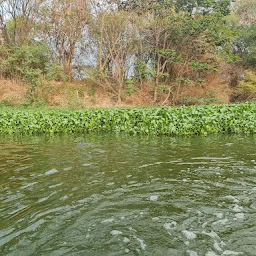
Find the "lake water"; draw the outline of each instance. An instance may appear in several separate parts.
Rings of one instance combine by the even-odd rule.
[[[104,135],[80,135],[78,136],[45,136],[21,138],[14,137],[0,138],[0,255],[24,256],[45,255],[55,256],[64,255],[104,255],[201,256],[232,255],[256,256],[256,137],[250,136],[172,137],[139,137]]]

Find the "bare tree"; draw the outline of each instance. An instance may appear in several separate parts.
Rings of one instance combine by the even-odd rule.
[[[39,11],[39,19],[41,35],[49,44],[50,48],[53,49],[53,61],[57,61],[61,66],[62,64],[65,74],[68,76],[69,80],[72,80],[72,69],[76,46],[81,42],[86,31],[86,27],[90,19],[90,13],[88,10],[88,1],[84,0],[52,0],[42,5]]]
[[[36,11],[39,5],[37,0],[4,0],[0,3],[1,17],[0,21],[4,31],[5,39],[7,43],[15,45],[23,45],[28,43],[33,37],[33,32],[36,16]],[[8,21],[8,27],[7,23]]]
[[[90,74],[90,77],[99,85],[104,87],[116,96],[117,102],[121,102],[122,94],[126,84],[126,80],[129,76],[129,70],[133,64],[132,59],[137,51],[138,45],[138,27],[136,14],[122,11],[117,11],[113,12],[109,11],[102,11],[96,15],[91,25],[91,37],[94,42],[93,47],[96,47],[97,63],[95,70],[95,74]]]

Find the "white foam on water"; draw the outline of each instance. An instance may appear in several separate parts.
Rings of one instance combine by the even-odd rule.
[[[160,220],[160,218],[158,217],[153,217],[152,220],[153,221],[155,222]]]
[[[131,227],[129,227],[129,230],[135,232],[137,232],[137,230],[136,230]]]
[[[223,252],[223,250],[220,246],[220,245],[221,244],[216,241],[215,240],[213,245],[214,249],[220,252]]]
[[[13,211],[7,214],[12,215],[27,208],[29,206],[27,205],[23,206],[20,207],[20,208]],[[1,231],[0,233],[1,234]],[[1,238],[1,235],[0,236]]]
[[[27,169],[31,167],[32,166],[24,166],[26,167],[21,167],[14,170],[15,172],[19,172]]]
[[[204,222],[202,225],[202,228],[205,228],[208,224],[208,222]]]
[[[112,186],[116,183],[113,182],[109,182],[111,183],[107,183],[106,186]]]
[[[235,217],[238,219],[240,219],[240,220],[245,218],[245,214],[243,213],[238,213],[234,215],[236,216]]]
[[[153,164],[145,164],[139,167],[137,168],[143,168],[155,165]]]
[[[21,189],[25,189],[37,184],[39,182],[34,182],[27,184],[23,186],[21,186]]]
[[[130,241],[130,239],[126,237],[124,237],[123,242],[125,243],[129,243]]]
[[[184,231],[181,231],[184,236],[189,240],[197,239],[196,238],[197,236],[194,232],[186,230],[182,230]]]
[[[42,198],[37,201],[39,203],[43,202],[49,199],[52,195],[56,194],[56,192],[51,193],[48,197],[46,197]]]
[[[125,250],[125,253],[129,253],[130,251],[127,247]]]
[[[100,222],[103,224],[108,223],[110,223],[114,221],[114,218],[108,218],[110,219],[106,219]]]
[[[240,201],[238,199],[231,195],[227,195],[229,196],[225,196],[224,199],[225,199],[235,202],[233,203],[237,203]]]
[[[151,200],[149,201],[157,201],[158,199],[158,195],[151,195],[149,199]]]
[[[215,252],[211,251],[210,251],[206,253],[205,256],[218,256]]]
[[[116,230],[112,230],[110,233],[112,234],[110,235],[120,235],[124,233],[121,231]]]
[[[223,213],[215,213],[216,217],[222,219],[224,215]]]
[[[177,222],[174,221],[170,223],[164,223],[163,227],[167,230],[175,229],[177,225]]]
[[[189,247],[190,243],[189,241],[185,241],[184,243],[187,247],[188,245]]]
[[[66,167],[68,168],[63,168],[64,171],[68,171],[73,169],[73,167]]]
[[[62,197],[61,200],[67,200],[69,197],[66,195]]]
[[[194,251],[188,250],[187,252],[188,256],[198,256],[198,253]]]
[[[137,239],[137,240],[140,244],[141,249],[144,250],[145,250],[147,245],[145,244],[144,240],[137,237],[133,237]]]
[[[58,170],[54,168],[55,169],[48,170],[50,171],[45,172],[45,175],[50,175],[54,174],[58,172]]]
[[[225,219],[223,219],[216,221],[212,223],[213,227],[215,225],[224,225],[229,221],[226,217]]]
[[[210,232],[202,231],[202,234],[206,235],[210,237],[219,241],[221,240],[217,233],[213,231]]]
[[[243,211],[243,207],[236,204],[235,204],[233,208],[233,211],[236,212],[242,212]]]
[[[200,211],[195,212],[200,216],[202,215],[202,212]]]
[[[85,167],[87,167],[93,165],[91,163],[87,163],[82,165]]]
[[[49,186],[49,188],[55,188],[60,186],[64,184],[62,183],[58,183],[60,184],[57,184]]]
[[[242,252],[238,252],[227,250],[225,251],[224,251],[222,255],[229,255],[233,256],[238,255],[244,255],[244,253]]]

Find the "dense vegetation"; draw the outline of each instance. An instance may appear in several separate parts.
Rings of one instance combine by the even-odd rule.
[[[233,133],[237,134],[241,133],[250,134],[256,133],[256,104],[252,103],[248,104],[226,105],[204,106],[180,107],[148,108],[117,109],[90,109],[75,111],[64,109],[40,109],[0,108],[0,133],[5,134],[35,134],[44,133],[48,134],[57,133],[78,133],[101,132],[126,133],[134,135],[136,134],[173,135],[186,135],[201,134],[203,135],[221,133]]]
[[[256,0],[241,0],[234,3],[229,0],[181,0],[175,1],[157,0],[108,0],[104,1],[90,0],[1,0],[0,5],[0,76],[5,79],[17,79],[31,85],[30,96],[46,81],[68,81],[86,79],[89,83],[102,88],[117,102],[121,102],[125,94],[131,94],[146,87],[150,87],[152,94],[152,102],[163,105],[177,105],[180,101],[181,93],[183,88],[201,86],[208,83],[209,78],[217,74],[223,77],[228,77],[224,70],[229,66],[229,70],[234,70],[238,66],[243,69],[249,69],[247,73],[242,72],[242,76],[234,72],[229,80],[234,82],[235,86],[240,85],[239,90],[232,87],[234,91],[233,99],[244,100],[254,99],[256,90],[252,85],[248,91],[246,82],[241,84],[240,80],[250,73],[250,80],[256,64],[256,49],[255,45],[256,31],[255,18]]]

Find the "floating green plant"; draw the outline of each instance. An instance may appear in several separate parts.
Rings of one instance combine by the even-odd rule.
[[[146,108],[135,108],[95,109],[74,110],[58,109],[28,109],[4,107],[0,109],[0,133],[7,134],[17,134],[66,133],[112,132],[117,133],[142,134],[157,135],[183,135],[225,133],[242,133],[251,134],[256,133],[256,103],[248,103],[246,104],[225,105],[203,106],[180,107]]]

